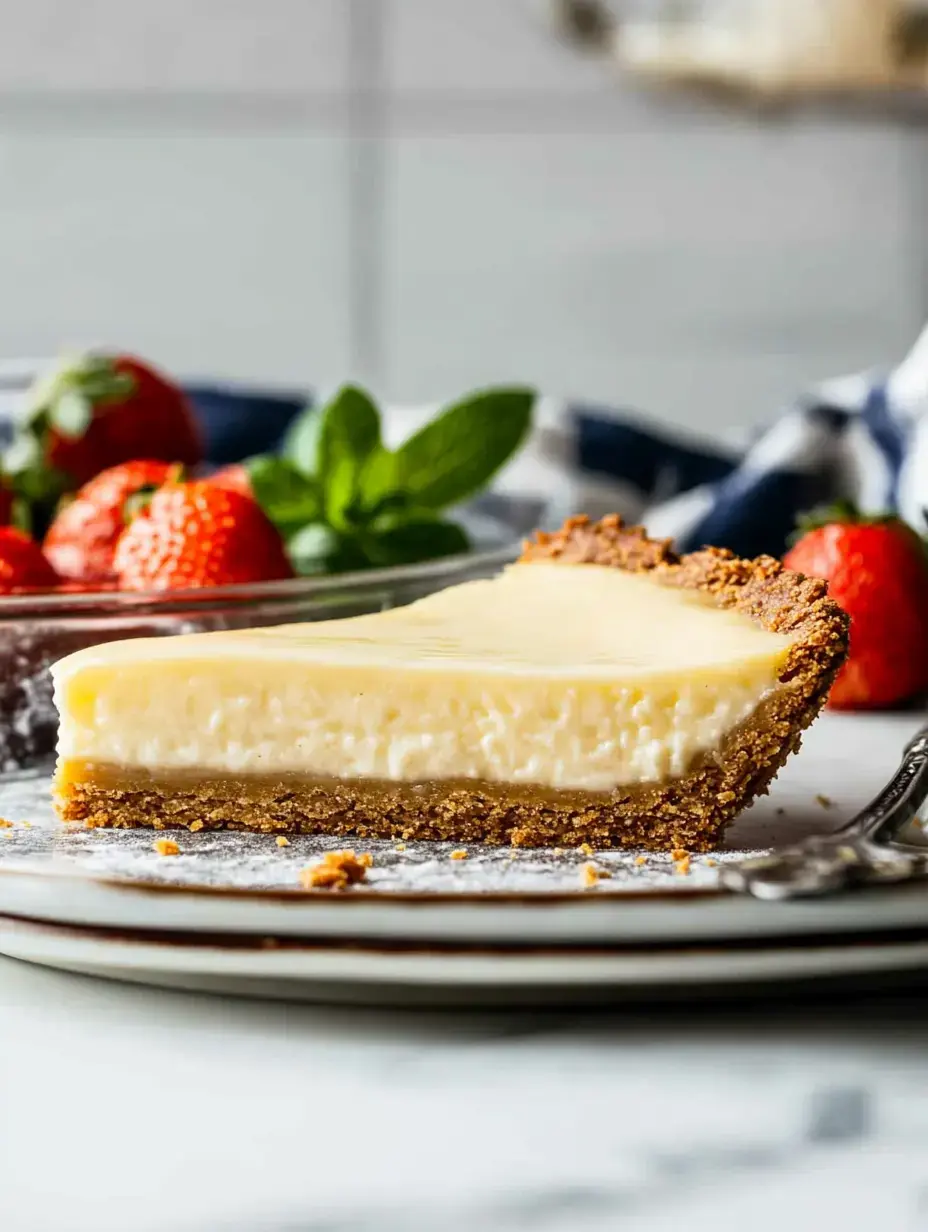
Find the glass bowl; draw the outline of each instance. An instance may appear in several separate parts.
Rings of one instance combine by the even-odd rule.
[[[47,771],[54,755],[58,718],[53,702],[49,666],[64,656],[87,646],[128,638],[246,628],[358,615],[400,606],[449,585],[494,574],[519,554],[514,539],[506,544],[425,563],[330,576],[200,590],[148,593],[108,592],[0,596],[0,779]]]

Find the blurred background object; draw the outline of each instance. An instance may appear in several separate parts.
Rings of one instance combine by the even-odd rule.
[[[560,0],[563,27],[583,43],[611,49],[624,67],[673,80],[700,82],[766,95],[928,88],[928,7],[923,0],[639,0],[617,5],[604,0]]]
[[[62,347],[95,344],[130,348],[180,376],[230,379],[324,393],[347,376],[361,379],[390,404],[432,403],[486,382],[517,381],[712,435],[757,424],[818,379],[898,360],[928,317],[925,230],[928,177],[919,115],[809,110],[774,116],[720,106],[704,98],[650,91],[566,37],[549,4],[525,0],[78,0],[0,0],[0,262],[6,291],[0,311],[0,355],[55,355]],[[770,4],[795,20],[826,5]]]

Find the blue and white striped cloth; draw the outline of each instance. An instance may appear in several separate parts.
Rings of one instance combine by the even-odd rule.
[[[752,436],[743,449],[696,444],[602,409],[573,404],[563,410],[572,432],[578,481],[571,502],[580,510],[598,514],[612,508],[630,518],[643,521],[652,535],[671,538],[679,550],[692,550],[708,544],[728,547],[740,555],[781,554],[801,512],[844,499],[868,513],[897,512],[921,534],[928,530],[928,328],[907,358],[890,373],[873,371],[830,381],[800,398]]]
[[[906,359],[890,373],[869,372],[828,382],[792,404],[741,447],[702,442],[650,426],[644,418],[602,406],[545,398],[538,405],[535,430],[522,454],[507,467],[481,508],[524,531],[537,521],[553,526],[569,513],[586,512],[594,516],[613,511],[645,524],[652,535],[671,538],[681,551],[710,544],[729,547],[740,555],[781,554],[801,512],[842,498],[868,512],[898,511],[917,531],[928,530],[928,328]],[[308,393],[199,382],[186,385],[203,426],[210,462],[221,464],[277,448],[290,421],[308,401]],[[0,440],[9,427],[24,380],[37,366],[24,361],[0,367]],[[435,407],[391,408],[386,413],[387,440],[395,444],[434,412]]]

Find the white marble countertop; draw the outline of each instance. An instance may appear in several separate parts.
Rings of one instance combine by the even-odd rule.
[[[621,1227],[690,1232],[727,1227],[896,1231],[928,1228],[928,993],[915,988],[821,1001],[772,998],[717,1005],[631,1007],[602,1013],[422,1013],[337,1009],[193,996],[64,975],[0,958],[0,1227],[5,1232],[459,1232],[523,1230],[589,1232]]]

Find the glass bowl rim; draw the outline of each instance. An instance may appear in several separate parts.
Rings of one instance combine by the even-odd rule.
[[[154,608],[167,612],[201,607],[205,602],[234,604],[309,598],[339,591],[360,592],[381,587],[394,587],[421,581],[436,581],[477,570],[490,571],[515,561],[519,552],[519,541],[514,540],[499,546],[406,565],[322,575],[315,575],[261,583],[240,583],[231,585],[180,590],[151,590],[147,591],[93,590],[73,592],[39,591],[0,595],[0,620],[88,615],[100,610],[129,612]]]

